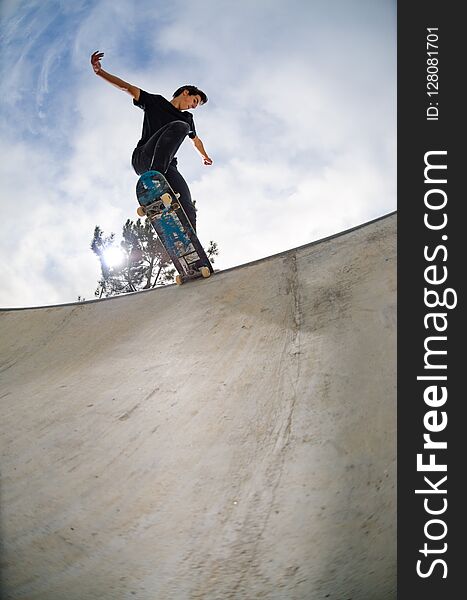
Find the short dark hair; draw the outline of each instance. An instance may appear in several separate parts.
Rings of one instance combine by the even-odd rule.
[[[193,85],[184,85],[176,90],[173,94],[173,98],[177,97],[178,96],[183,93],[184,90],[188,90],[190,96],[191,95],[198,95],[202,98],[200,104],[204,104],[207,103],[208,99],[206,94],[201,90],[195,86]]]

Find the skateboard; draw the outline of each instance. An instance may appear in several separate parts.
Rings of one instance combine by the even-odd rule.
[[[209,277],[213,272],[213,268],[182,206],[178,201],[179,195],[175,193],[162,173],[155,171],[147,171],[140,176],[136,186],[136,195],[140,205],[137,210],[137,214],[141,217],[145,216],[149,219],[159,238],[178,272],[175,282],[179,285],[188,280],[204,277]]]

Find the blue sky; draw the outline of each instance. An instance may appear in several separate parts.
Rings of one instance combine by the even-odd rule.
[[[394,0],[208,0],[163,2],[159,0],[1,0],[0,9],[1,102],[0,106],[1,272],[0,306],[28,306],[75,301],[79,295],[92,300],[100,267],[89,247],[95,225],[119,235],[126,218],[136,218],[135,177],[129,158],[141,134],[142,112],[132,105],[131,97],[95,76],[88,61],[93,50],[104,51],[103,68],[145,90],[168,97],[182,84],[191,83],[206,91],[210,101],[193,112],[198,134],[215,164],[206,167],[188,139],[179,151],[179,168],[189,184],[198,209],[198,232],[202,243],[217,240],[221,251],[215,266],[224,269],[328,236],[396,209],[396,8]]]

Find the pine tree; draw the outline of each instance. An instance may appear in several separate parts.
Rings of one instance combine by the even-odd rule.
[[[128,219],[122,228],[122,240],[119,245],[116,244],[114,232],[106,236],[100,227],[96,225],[91,245],[91,249],[99,259],[101,267],[101,276],[95,294],[99,298],[153,288],[173,282],[175,275],[175,270],[169,257],[150,223],[146,218],[143,223],[139,218],[135,222]],[[107,259],[108,251],[112,248],[119,248],[121,252],[121,260],[118,264],[110,265]],[[210,241],[207,254],[212,263],[219,252],[217,242]]]

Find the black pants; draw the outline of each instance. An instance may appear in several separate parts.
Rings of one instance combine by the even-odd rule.
[[[164,174],[174,191],[180,194],[179,200],[193,227],[196,231],[196,212],[187,183],[177,169],[177,160],[175,155],[190,129],[189,125],[183,121],[173,121],[160,129],[143,145],[136,148],[133,153],[132,160],[132,165],[135,171],[139,175],[149,170],[156,170]]]

